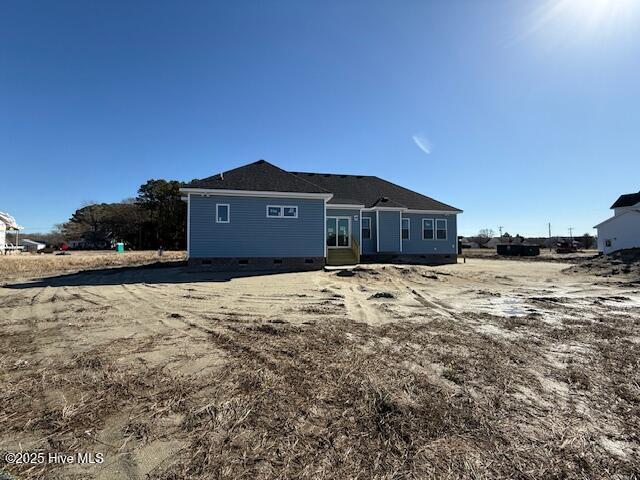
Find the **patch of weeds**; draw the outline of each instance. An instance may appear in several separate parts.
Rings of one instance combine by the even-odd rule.
[[[279,329],[276,328],[271,325],[267,324],[263,324],[254,328],[255,331],[271,335],[281,335],[283,334],[283,330]]]
[[[397,297],[393,294],[389,292],[379,292],[372,295],[367,299],[393,299]]]
[[[442,376],[446,379],[450,381],[459,385],[464,384],[465,380],[464,375],[466,371],[463,367],[459,364],[450,363],[443,369]]]
[[[128,436],[131,436],[136,439],[141,441],[145,441],[149,438],[150,429],[148,424],[140,422],[133,422],[126,425],[123,430],[123,433]]]
[[[587,374],[583,369],[572,366],[568,369],[567,379],[568,383],[580,390],[589,390],[591,387],[591,382],[590,378]]]

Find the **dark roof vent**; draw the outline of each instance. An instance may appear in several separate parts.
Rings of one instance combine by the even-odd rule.
[[[258,164],[262,164],[266,163],[266,161],[262,159],[259,160],[255,163]]]
[[[389,198],[385,196],[384,196],[380,198],[381,202],[388,202],[389,200]]]

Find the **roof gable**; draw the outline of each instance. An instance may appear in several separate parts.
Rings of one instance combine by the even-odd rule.
[[[182,188],[195,188],[225,190],[235,190],[304,193],[331,193],[319,186],[298,177],[264,160],[259,161],[249,164],[200,180],[193,180]]]
[[[626,194],[620,196],[616,201],[610,208],[617,208],[633,206],[640,203],[640,192],[636,193]]]
[[[614,215],[614,216],[594,226],[593,228],[598,228],[602,226],[611,222],[620,220],[620,219],[626,215],[640,215],[640,210],[631,209],[631,210],[626,211],[618,215]]]

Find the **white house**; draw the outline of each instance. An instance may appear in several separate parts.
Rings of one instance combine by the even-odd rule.
[[[22,239],[21,243],[24,247],[24,250],[28,252],[37,253],[37,252],[46,248],[46,244],[32,240],[28,239]]]
[[[17,248],[13,246],[9,247],[6,243],[6,234],[7,230],[14,230],[17,232],[23,228],[18,225],[13,217],[7,213],[0,212],[0,254],[4,254],[8,250],[14,250]],[[17,240],[17,233],[16,238]]]
[[[618,199],[611,207],[614,211],[614,216],[602,222],[594,227],[598,230],[597,241],[599,251],[608,254],[622,249],[635,248],[640,248],[640,192],[636,193],[621,195]]]

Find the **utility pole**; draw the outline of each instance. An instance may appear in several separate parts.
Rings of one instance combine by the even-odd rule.
[[[549,239],[549,245],[550,253],[552,250],[552,242],[551,237],[552,239],[551,232],[551,224],[549,221],[548,225]]]
[[[502,232],[503,226],[499,226],[500,238],[502,238]]]
[[[572,236],[573,227],[569,227],[568,231],[569,230],[571,240],[573,240],[573,234]]]

